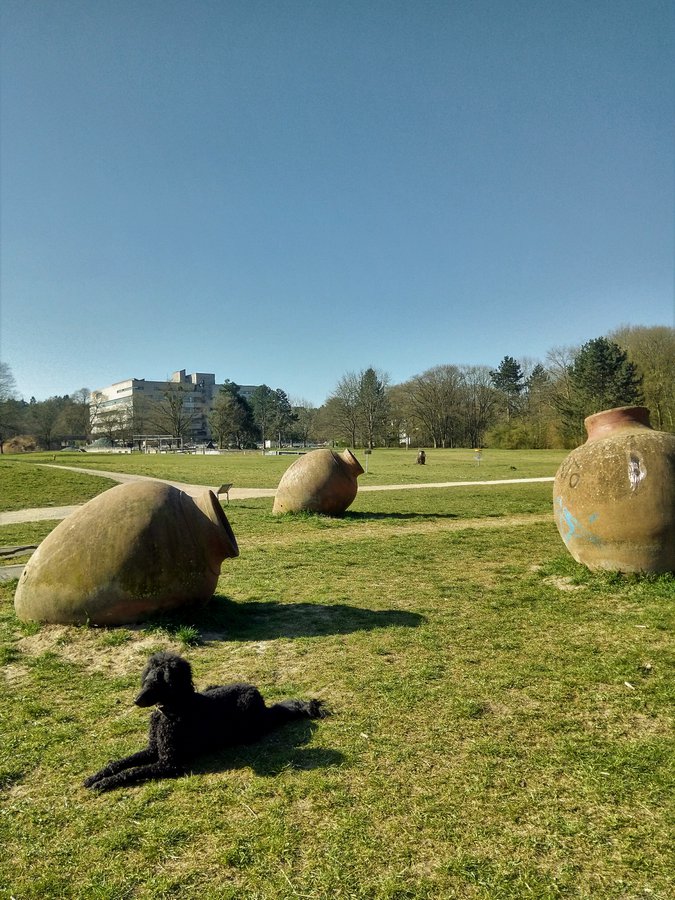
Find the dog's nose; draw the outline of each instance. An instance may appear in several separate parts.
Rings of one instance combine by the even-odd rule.
[[[145,688],[138,694],[134,701],[134,704],[140,707],[147,707],[153,705],[153,701],[150,689]]]

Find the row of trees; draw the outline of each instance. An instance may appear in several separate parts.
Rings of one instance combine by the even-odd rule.
[[[338,442],[356,447],[397,446],[403,442],[412,446],[534,448],[574,446],[584,440],[583,418],[604,408],[643,403],[649,407],[654,427],[675,432],[675,328],[659,327],[625,327],[607,336],[594,339],[578,348],[553,348],[544,363],[505,356],[497,368],[475,365],[437,365],[401,384],[391,385],[386,374],[372,367],[343,375],[324,405],[317,409],[303,399],[292,402],[283,390],[261,385],[247,402],[234,382],[226,381],[208,413],[208,426],[219,447],[253,447],[268,440],[278,443]],[[128,411],[96,409],[96,399],[84,388],[68,396],[26,403],[16,399],[16,387],[8,366],[0,362],[0,453],[4,442],[13,438],[15,448],[51,447],[90,437],[90,414],[94,414],[109,440],[129,442],[133,434],[154,432],[178,437],[188,437],[196,415],[189,402],[189,392],[180,385],[167,391],[162,400]]]
[[[27,402],[17,399],[15,381],[8,365],[0,361],[0,454],[6,442],[13,441],[13,449],[28,450],[58,446],[70,439],[87,440],[90,434],[90,410],[89,403],[90,393],[85,387],[69,395],[51,397],[43,401],[38,401],[33,397]]]
[[[317,432],[335,434],[352,446],[397,445],[402,438],[415,446],[450,447],[462,446],[516,448],[574,447],[585,439],[584,419],[595,412],[612,407],[645,403],[650,408],[653,426],[660,430],[675,431],[675,328],[660,327],[625,327],[606,337],[595,338],[578,348],[555,348],[548,354],[546,364],[505,356],[498,367],[443,365],[433,367],[401,384],[389,388],[387,376],[372,369],[344,376],[317,417]]]

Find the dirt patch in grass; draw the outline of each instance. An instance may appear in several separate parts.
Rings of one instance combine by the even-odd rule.
[[[155,633],[147,634],[130,630],[128,641],[106,645],[105,641],[113,632],[102,632],[92,629],[78,629],[68,626],[45,626],[36,634],[27,636],[18,641],[17,648],[23,653],[32,657],[40,656],[45,653],[52,653],[70,662],[83,667],[85,671],[102,673],[113,677],[126,675],[141,669],[146,656],[159,649],[168,650],[179,653],[183,650],[179,642],[173,641],[164,633]]]
[[[562,591],[575,591],[584,589],[584,585],[574,583],[572,576],[549,576],[543,579],[544,583],[552,586]]]
[[[86,672],[103,674],[109,677],[139,676],[148,655],[161,649],[185,656],[190,654],[182,644],[163,631],[147,633],[138,626],[127,629],[90,629],[53,625],[43,627],[38,633],[21,638],[16,645],[20,652],[33,659],[49,652],[68,662],[78,665]],[[274,670],[283,671],[285,679],[301,676],[304,668],[303,657],[298,655],[291,642],[281,640],[242,642],[230,647],[230,658],[227,672],[222,672],[222,666],[218,666],[212,671],[200,672],[202,659],[195,673],[195,686],[201,690],[208,684],[237,680],[248,680],[246,661],[250,653],[260,657],[265,656],[273,660]],[[7,681],[17,682],[29,672],[21,664],[2,667]],[[200,643],[219,643],[228,636],[224,631],[205,631],[200,636]]]
[[[2,673],[7,683],[11,684],[15,684],[20,682],[29,674],[29,670],[24,666],[12,664],[8,664],[1,668]]]

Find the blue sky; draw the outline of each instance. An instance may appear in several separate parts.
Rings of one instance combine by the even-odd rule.
[[[161,379],[182,368],[246,384],[264,383],[320,405],[344,373],[374,366],[399,382],[441,363],[497,365],[505,355],[544,360],[548,349],[582,343],[624,324],[673,326],[674,8],[670,0],[358,0],[4,0],[1,8],[1,240],[0,353],[26,399],[101,387],[129,377]]]

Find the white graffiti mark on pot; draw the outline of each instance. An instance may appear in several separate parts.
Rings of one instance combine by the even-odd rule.
[[[646,476],[646,471],[642,459],[634,453],[630,453],[628,467],[628,476],[632,491],[637,489],[639,485]]]

